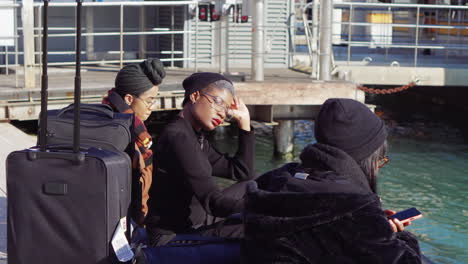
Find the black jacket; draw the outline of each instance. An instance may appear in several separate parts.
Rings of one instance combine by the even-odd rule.
[[[307,146],[301,155],[302,164],[291,163],[265,174],[257,180],[259,189],[253,184],[247,194],[245,224],[245,242],[242,249],[244,263],[260,264],[265,263],[373,263],[421,263],[418,243],[414,236],[406,231],[395,233],[393,232],[383,211],[378,197],[372,193],[363,172],[355,161],[343,151],[327,145],[316,144]],[[305,180],[293,177],[296,172],[306,172],[310,175]]]
[[[147,229],[158,228],[178,233],[183,232],[188,232],[204,224],[207,214],[218,217],[223,217],[240,212],[243,208],[243,201],[236,199],[222,192],[217,186],[213,176],[227,178],[238,181],[250,180],[254,175],[254,151],[255,137],[253,131],[248,132],[243,130],[239,130],[238,152],[232,157],[221,153],[214,149],[206,139],[192,128],[189,122],[179,116],[165,127],[156,143],[154,155],[154,170],[152,187],[150,191],[149,208],[149,214],[147,218]]]

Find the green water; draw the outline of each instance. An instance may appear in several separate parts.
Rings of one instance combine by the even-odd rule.
[[[411,207],[415,207],[422,211],[424,218],[415,221],[406,229],[417,235],[423,254],[436,263],[468,263],[468,145],[460,143],[448,143],[400,138],[389,138],[391,162],[382,169],[379,176],[379,194],[383,200],[384,208],[398,211]],[[257,137],[256,150],[256,169],[258,174],[277,167],[289,161],[273,158],[273,142],[271,137]],[[301,134],[295,141],[295,159],[297,160],[300,151],[305,145],[314,141],[313,135]],[[236,140],[228,137],[217,140],[216,144],[220,149],[225,151],[235,149]]]
[[[468,263],[468,146],[462,144],[418,141],[409,139],[394,139],[389,141],[390,147],[391,165],[382,169],[379,185],[381,195],[385,207],[399,210],[410,207],[416,207],[423,212],[424,218],[413,222],[408,229],[416,234],[420,240],[423,253],[438,263]]]

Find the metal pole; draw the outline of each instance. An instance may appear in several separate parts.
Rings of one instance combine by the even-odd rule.
[[[139,58],[141,59],[145,59],[147,46],[147,39],[146,35],[140,35],[139,38]],[[139,28],[140,32],[142,32],[146,31],[146,14],[145,7],[140,7],[139,10]]]
[[[229,14],[225,14],[224,17],[226,17],[225,24],[225,36],[224,41],[226,49],[225,62],[225,72],[229,72],[229,63],[230,55],[229,36],[229,25],[230,21],[229,18]]]
[[[451,36],[451,29],[449,28],[447,32],[449,33],[447,33],[446,44],[446,48],[449,44],[449,40]],[[448,12],[448,16],[447,14],[448,20],[448,26],[451,26],[451,15],[452,11],[451,10],[453,9],[449,9]],[[448,49],[445,49],[445,61],[449,60],[448,59]]]
[[[22,15],[23,37],[24,65],[24,88],[34,88],[35,86],[34,52],[34,19],[33,0],[23,0],[22,5]]]
[[[319,79],[322,80],[327,81],[331,80],[331,65],[332,57],[331,59],[332,49],[332,29],[333,7],[333,0],[324,0],[321,2],[320,15],[320,40],[319,44],[320,54],[320,70]]]
[[[14,37],[15,53],[15,65],[19,65],[18,64],[18,27],[17,22],[18,24],[17,13],[17,7],[15,7],[14,10],[14,33],[15,39]],[[15,75],[15,88],[19,87],[18,86],[18,71],[16,68]],[[16,5],[16,0],[14,2]],[[18,66],[14,66],[16,67]]]
[[[48,95],[48,71],[47,67],[48,55],[47,53],[48,49],[47,34],[48,36],[48,7],[49,1],[44,1],[43,24],[43,29],[42,34],[44,35],[42,39],[42,66],[43,68],[41,76],[42,81],[41,82],[41,110],[39,120],[40,118],[39,137],[39,141],[40,149],[42,152],[46,152],[47,138],[47,117]]]
[[[312,61],[311,78],[316,79],[317,79],[318,71],[318,39],[319,33],[318,29],[319,25],[319,0],[314,0],[313,4],[312,17]]]
[[[9,67],[8,56],[9,58],[8,50],[8,46],[5,45],[5,63],[6,71],[6,75],[9,75]]]
[[[195,19],[195,37],[194,58],[195,56],[194,65],[194,71],[197,72],[198,70],[198,66],[197,62],[198,60],[197,56],[198,42],[198,33],[199,35],[198,28],[198,22],[199,24],[198,14],[199,12],[198,5],[196,5],[195,14],[196,12]]]
[[[219,19],[221,20],[215,22],[214,25],[215,25],[216,47],[216,51],[215,55],[218,63],[218,72],[221,73],[225,71],[224,66],[224,61],[222,49],[222,42],[223,38],[222,33],[222,19]]]
[[[219,32],[220,30],[219,47],[219,56],[220,54],[219,61],[220,65],[219,70],[220,73],[224,73],[228,71],[229,50],[228,41],[228,37],[229,33],[228,28],[228,24],[229,16],[224,14],[222,14],[220,21]]]
[[[42,76],[43,69],[42,64],[43,66],[42,58],[44,51],[42,48],[43,38],[43,29],[42,27],[43,19],[41,19],[42,15],[42,11],[44,7],[45,6],[39,6],[37,11],[38,21],[38,28],[37,30],[38,34],[36,41],[38,40],[39,41],[35,44],[39,53],[38,62],[39,60],[39,70]],[[39,78],[39,86],[42,86],[42,79],[44,78]],[[49,2],[47,5],[49,6]]]
[[[123,66],[123,32],[124,31],[123,26],[123,7],[124,7],[122,3],[120,6],[120,59],[120,68],[124,67]]]
[[[417,65],[418,53],[418,47],[417,49],[419,42],[419,29],[420,11],[420,7],[417,7],[416,27],[415,47],[414,54],[414,67],[418,66]]]
[[[351,52],[352,30],[352,26],[351,26],[354,19],[354,10],[352,4],[350,7],[349,21],[348,34],[348,40],[347,57],[347,65],[350,65],[351,56]]]
[[[458,26],[463,25],[463,14],[465,13],[461,11],[463,10],[458,10],[457,13],[458,22]],[[462,30],[458,29],[457,32],[457,42],[460,43],[460,42],[463,43],[463,39],[461,37]],[[455,55],[459,55],[456,53],[460,53],[458,51],[454,51],[456,52]],[[458,5],[461,5],[460,0],[459,1]]]
[[[288,68],[290,68],[293,66],[294,58],[296,55],[295,39],[296,29],[295,24],[296,26],[297,17],[295,11],[293,11],[296,7],[294,1],[290,0],[289,2],[288,0],[288,9],[290,13],[289,15],[288,22],[289,42],[290,51],[292,51],[288,53]]]
[[[86,7],[86,11],[85,15],[86,19],[86,33],[94,33],[94,8],[92,7]],[[92,35],[87,35],[86,38],[86,52],[87,60],[94,60],[96,59],[94,45],[94,36]]]
[[[393,16],[391,7],[388,7],[388,12],[390,16],[391,14],[391,18],[387,17],[387,21],[384,21],[390,24],[393,24]],[[387,43],[387,39],[385,42],[385,60],[389,59],[388,58],[389,49],[389,45]],[[393,34],[393,26],[391,26],[390,35],[391,37]],[[390,43],[391,45],[391,42]]]
[[[171,34],[171,67],[174,67],[174,48],[175,50],[174,41],[174,34]],[[171,6],[171,31],[174,31],[174,23],[175,25],[174,16],[174,6]]]
[[[38,6],[38,7],[34,9],[35,14],[34,21],[35,19],[34,25],[38,27],[34,29],[34,32],[35,36],[37,32],[37,37],[34,37],[35,45],[35,52],[37,49],[38,53],[38,54],[35,55],[35,64],[39,63],[41,66],[41,55],[42,49],[41,45],[42,39],[42,14],[41,9],[42,11],[43,6]]]
[[[82,30],[81,26],[81,22],[82,0],[76,0],[77,4],[76,13],[76,53],[75,57],[76,61],[75,76],[74,99],[74,121],[73,144],[73,149],[74,153],[79,153],[80,147],[80,114],[81,92],[81,72],[80,74],[81,66],[81,30]]]
[[[312,34],[311,24],[309,23],[308,16],[308,9],[311,4],[311,3],[307,4],[303,7],[302,19],[304,27],[304,32],[306,37],[309,54],[311,70],[311,74],[310,77],[313,78],[314,74],[314,68],[315,66],[313,62],[314,62],[313,53],[316,52],[313,49],[311,36]],[[319,0],[316,0],[313,2],[317,1]]]
[[[264,17],[264,0],[254,0],[253,12],[252,21],[253,27],[252,52],[252,77],[254,81],[264,81],[264,29],[263,25]]]

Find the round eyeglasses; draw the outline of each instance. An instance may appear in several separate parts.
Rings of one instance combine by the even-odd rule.
[[[144,103],[144,105],[148,108],[152,108],[152,106],[156,103],[157,99],[158,98],[148,98],[147,100],[143,100],[143,99],[137,96],[135,98],[139,99],[140,101]]]
[[[378,167],[379,169],[385,166],[386,164],[390,162],[390,158],[388,156],[384,156],[383,158],[379,160],[378,165]]]
[[[211,106],[217,111],[226,113],[225,114],[225,119],[226,121],[230,121],[232,118],[232,109],[226,106],[225,102],[221,97],[212,95],[208,93],[204,92],[199,93],[207,98],[207,101],[208,100],[211,104]],[[210,98],[213,100],[212,101],[209,99],[208,98]]]

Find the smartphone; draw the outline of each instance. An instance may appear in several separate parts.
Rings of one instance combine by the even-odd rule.
[[[397,218],[400,222],[404,223],[421,218],[422,217],[422,213],[420,211],[413,207],[399,212],[389,217],[391,219]]]

